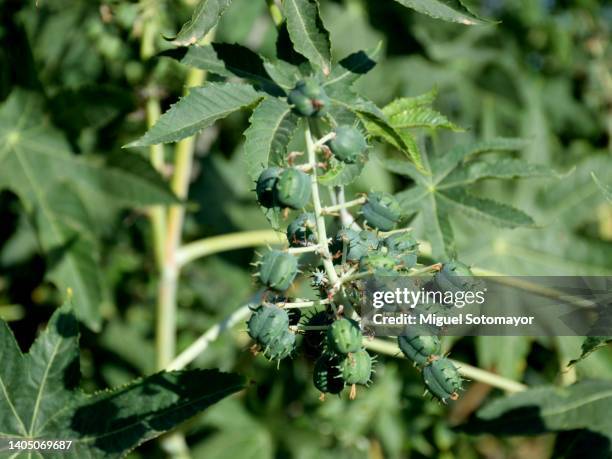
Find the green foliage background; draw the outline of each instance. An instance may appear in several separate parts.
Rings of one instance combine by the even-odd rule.
[[[194,2],[150,0],[142,1],[41,0],[37,3],[0,0],[0,180],[0,317],[8,323],[25,351],[66,295],[61,288],[78,283],[75,294],[85,310],[81,341],[81,386],[86,392],[118,386],[155,371],[155,307],[158,276],[145,206],[177,202],[160,175],[147,165],[147,150],[121,150],[146,132],[146,100],[153,93],[167,110],[181,96],[187,67],[171,58],[154,56],[151,50],[173,49],[168,41],[192,15]],[[500,22],[473,26],[437,20],[404,7],[428,3],[417,1],[321,1],[322,19],[331,36],[333,60],[381,44],[377,67],[357,82],[358,91],[383,107],[395,98],[438,92],[434,107],[461,132],[441,132],[419,143],[444,153],[456,145],[502,137],[524,138],[527,145],[511,157],[554,169],[562,177],[476,182],[471,191],[524,209],[535,220],[535,228],[501,229],[450,211],[459,258],[482,269],[517,275],[612,275],[612,212],[608,191],[612,180],[612,88],[610,35],[612,8],[601,1],[495,0],[460,2],[475,14]],[[278,367],[246,352],[250,342],[240,326],[213,343],[195,362],[195,366],[239,373],[253,381],[246,391],[219,403],[182,426],[193,458],[457,457],[608,457],[612,433],[609,419],[612,397],[601,398],[600,412],[571,413],[561,421],[544,419],[502,432],[490,420],[530,402],[530,396],[552,408],[563,405],[549,385],[597,379],[570,390],[575,400],[612,391],[612,352],[605,346],[568,370],[566,365],[581,354],[581,338],[484,337],[444,343],[453,357],[542,389],[513,402],[475,382],[461,403],[446,407],[423,398],[419,375],[406,361],[380,356],[374,384],[353,401],[331,397],[322,404],[310,382],[312,364],[300,357]],[[269,227],[255,201],[243,136],[251,112],[247,110],[232,114],[198,135],[184,240]],[[250,298],[256,288],[251,276],[252,249],[242,249],[200,259],[183,269],[178,300],[178,347],[182,349]],[[216,42],[239,43],[270,59],[274,57],[277,33],[264,1],[233,0],[217,26]],[[374,159],[348,189],[352,194],[374,189],[402,194],[413,185],[412,176]],[[70,252],[75,264],[49,255],[70,237],[77,236]],[[159,445],[151,441],[132,453],[130,457],[165,457]],[[411,224],[421,239],[432,234],[431,220],[419,214]],[[563,434],[506,438],[500,433],[537,434],[561,430]],[[25,162],[15,162],[2,155],[11,148],[22,153]],[[475,410],[491,401],[476,421],[466,422]],[[10,137],[17,119],[25,135]],[[173,156],[170,144],[164,155]]]

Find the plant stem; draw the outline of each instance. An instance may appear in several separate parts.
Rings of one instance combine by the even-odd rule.
[[[172,205],[168,211],[161,276],[158,291],[156,338],[157,364],[158,369],[164,369],[173,359],[176,349],[176,301],[179,267],[176,257],[181,241],[185,210],[184,205]],[[178,197],[183,199],[187,197],[192,167],[195,140],[195,136],[179,141],[175,148],[174,170],[171,182],[171,188]],[[205,81],[206,73],[198,69],[189,69],[186,80],[186,88],[200,85]],[[209,43],[212,39],[213,31],[204,40]]]
[[[335,285],[338,281],[338,277],[328,248],[328,241],[324,216],[323,216],[318,184],[316,164],[316,151],[309,124],[305,126],[305,138],[309,164],[313,165],[311,176],[312,199],[314,207],[315,220],[317,229],[316,233],[317,237],[317,243],[321,248],[322,261],[331,285]]]
[[[364,197],[361,197],[356,199],[335,205],[322,208],[321,211],[323,215],[326,215],[337,212],[343,209],[347,209],[353,207],[364,204],[368,198]]]
[[[258,246],[286,244],[286,239],[282,237],[282,234],[274,230],[255,230],[249,231],[239,232],[205,238],[184,245],[177,250],[176,259],[179,268],[199,258],[225,251]]]
[[[278,28],[282,24],[283,20],[282,12],[276,3],[275,0],[266,0],[268,7],[269,13],[275,26]]]
[[[459,373],[468,379],[478,381],[511,393],[524,391],[529,387],[517,381],[509,379],[479,368],[451,359],[452,362],[458,367]],[[364,345],[365,347],[374,351],[396,357],[404,357],[397,344],[392,342],[379,339],[374,339],[364,338]]]
[[[298,254],[309,253],[318,252],[321,250],[321,246],[317,244],[313,244],[315,245],[310,245],[302,247],[291,247],[286,249],[287,252],[293,254]]]
[[[151,221],[153,236],[153,243],[155,260],[159,270],[161,271],[163,257],[166,226],[166,214],[164,206],[153,206],[148,209],[148,214]],[[149,129],[156,123],[160,116],[161,110],[159,100],[156,94],[151,94],[146,103],[147,125]],[[159,172],[163,172],[164,166],[164,149],[163,144],[159,144],[150,146],[150,160],[154,168]]]
[[[261,294],[254,295],[254,301],[241,307],[232,313],[223,320],[212,327],[203,334],[178,356],[167,365],[166,370],[169,371],[180,370],[184,368],[206,350],[210,344],[214,341],[225,331],[230,329],[236,324],[246,319],[251,313],[250,307],[257,304]]]

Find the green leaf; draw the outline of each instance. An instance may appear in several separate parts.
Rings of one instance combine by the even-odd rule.
[[[73,440],[71,450],[62,453],[62,457],[75,458],[87,457],[105,459],[120,458],[139,445],[164,433],[225,397],[243,388],[242,377],[213,370],[197,370],[174,372],[162,372],[133,382],[120,388],[89,395],[78,390],[80,376],[79,363],[79,332],[77,322],[68,303],[54,312],[46,330],[36,340],[27,354],[22,354],[7,324],[0,320],[0,354],[3,364],[0,370],[0,439],[29,440]],[[56,457],[56,454],[39,451],[38,457]],[[30,457],[27,452],[12,457]]]
[[[421,13],[437,19],[441,19],[446,21],[460,23],[466,25],[480,25],[488,23],[476,17],[459,1],[451,0],[395,0],[400,4]]]
[[[422,162],[421,153],[414,139],[410,134],[406,133],[402,135],[393,128],[384,117],[380,117],[369,113],[360,113],[360,117],[368,133],[373,137],[381,139],[401,152],[406,153],[415,165],[417,170],[424,171]]]
[[[567,387],[555,387],[551,386],[539,387],[493,401],[477,412],[475,421],[465,426],[463,430],[473,434],[484,433],[495,435],[538,435],[544,433],[583,429],[598,433],[612,439],[612,425],[609,414],[612,409],[612,382],[601,380],[586,380]]]
[[[213,43],[205,46],[193,46],[165,51],[160,55],[174,58],[186,65],[204,70],[226,78],[236,76],[244,79],[275,95],[283,95],[284,93],[269,76],[265,66],[266,62],[260,55],[241,45],[224,43]]]
[[[301,79],[299,68],[283,60],[276,60],[274,61],[266,61],[264,64],[265,69],[275,83],[287,92],[294,88],[297,82]]]
[[[114,202],[132,205],[173,204],[179,202],[159,175],[144,158],[133,154],[112,155],[104,161],[93,157],[72,155],[69,146],[58,131],[50,126],[43,115],[42,101],[37,96],[16,90],[0,109],[0,188],[9,188],[18,195],[25,209],[34,220],[40,246],[47,260],[47,274],[61,290],[72,288],[79,305],[76,313],[90,328],[97,330],[100,326],[99,308],[104,299],[104,288],[99,271],[99,249],[97,241],[93,237],[94,231],[78,188],[73,185],[91,190]]]
[[[322,23],[319,13],[318,2],[315,0],[285,0],[283,3],[283,13],[286,18],[288,32],[295,49],[312,63],[321,68],[324,74],[328,74],[330,70],[330,66],[331,56],[329,34]]]
[[[244,146],[245,158],[248,164],[248,171],[251,178],[255,181],[263,169],[273,165],[284,165],[287,151],[287,146],[297,126],[298,118],[293,112],[290,106],[280,99],[274,98],[266,98],[256,107],[250,119],[250,126],[245,132],[245,142]]]
[[[437,199],[450,209],[466,215],[473,218],[486,220],[501,227],[514,228],[520,226],[530,226],[534,225],[533,219],[523,212],[511,206],[497,202],[493,200],[474,196],[462,190],[456,189],[451,190],[446,190],[436,193]]]
[[[207,34],[217,23],[222,15],[230,4],[232,0],[200,0],[194,11],[193,15],[189,21],[185,23],[177,35],[172,41],[173,44],[180,46],[186,46],[195,44]]]
[[[127,145],[127,147],[138,147],[177,141],[195,134],[204,128],[238,110],[253,104],[264,96],[249,85],[230,83],[210,83],[205,86],[190,89],[189,94],[182,98],[166,112],[162,115],[156,124],[141,138]]]
[[[34,209],[34,221],[40,245],[46,257],[47,263],[46,276],[63,291],[72,290],[75,301],[79,301],[78,315],[92,330],[99,331],[101,322],[99,307],[104,299],[106,287],[103,282],[100,269],[101,249],[93,234],[93,225],[83,203],[78,194],[70,185],[59,183],[45,191],[45,200],[40,202]]]
[[[431,159],[423,156],[424,161],[431,168],[431,172],[425,173],[407,162],[395,158],[382,160],[383,165],[393,172],[411,177],[417,185],[396,195],[404,211],[408,213],[420,212],[422,216],[422,232],[431,241],[434,258],[447,258],[455,252],[453,234],[448,216],[449,212],[456,212],[468,218],[485,221],[501,227],[511,228],[534,225],[533,219],[522,211],[511,206],[488,199],[480,198],[468,193],[465,188],[478,180],[488,178],[515,178],[557,175],[547,168],[505,158],[497,162],[486,162],[477,157],[478,154],[522,148],[526,144],[518,139],[505,139],[501,138],[464,146],[457,146],[445,154]],[[464,163],[462,161],[472,158],[472,162]]]
[[[601,182],[595,174],[593,171],[591,174],[593,180],[601,190],[604,195],[606,199],[609,203],[612,203],[612,187]]]
[[[467,145],[460,145],[455,147],[445,154],[432,159],[432,168],[435,172],[435,180],[438,184],[463,161],[473,156],[485,153],[495,152],[514,151],[520,150],[526,146],[527,142],[521,139],[511,138],[498,138]]]
[[[357,51],[344,58],[332,67],[330,74],[323,83],[324,87],[337,84],[341,84],[347,86],[353,85],[359,78],[373,69],[376,64],[375,59],[380,53],[382,46],[380,42],[374,49],[367,51]]]
[[[581,355],[577,359],[570,361],[568,366],[572,366],[588,357],[592,353],[599,349],[604,347],[611,343],[612,343],[612,336],[593,336],[591,337],[586,337],[582,344]]]
[[[432,105],[437,95],[437,91],[433,90],[428,93],[417,97],[408,97],[396,99],[382,109],[389,120],[390,125],[396,130],[400,130],[412,128],[432,128],[430,129],[442,128],[449,129],[457,132],[463,130],[447,119],[444,115],[433,109]]]
[[[439,189],[469,185],[484,179],[513,179],[517,178],[552,177],[560,177],[555,171],[546,166],[531,164],[523,160],[510,158],[504,158],[493,161],[476,161],[467,163],[464,167],[455,169],[452,173],[450,173],[438,187]]]

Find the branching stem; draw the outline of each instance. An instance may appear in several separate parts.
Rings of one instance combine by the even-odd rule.
[[[529,388],[527,386],[519,382],[506,378],[485,370],[451,359],[463,376],[470,380],[479,381],[484,383],[511,393],[523,391]],[[364,338],[364,345],[365,347],[374,351],[396,357],[404,357],[397,344],[392,342],[380,339],[374,339]]]

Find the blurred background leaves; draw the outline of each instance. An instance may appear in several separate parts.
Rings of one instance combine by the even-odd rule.
[[[612,183],[612,146],[611,5],[593,0],[503,0],[461,1],[470,17],[486,18],[490,23],[474,27],[439,21],[406,9],[398,2],[321,0],[324,26],[330,31],[333,59],[381,44],[377,67],[357,83],[359,90],[383,107],[395,97],[417,96],[437,89],[435,109],[466,131],[416,139],[428,151],[444,154],[455,145],[501,137],[522,137],[529,145],[511,156],[567,174],[563,178],[497,182],[482,181],[475,185],[477,192],[511,204],[533,216],[540,228],[501,230],[456,216],[452,219],[460,258],[481,268],[517,275],[610,275],[612,271],[612,208],[591,173],[605,186]],[[459,403],[449,409],[423,398],[418,373],[405,361],[379,357],[375,385],[360,392],[356,402],[332,398],[321,404],[310,382],[310,363],[300,357],[278,368],[248,354],[246,333],[240,330],[221,336],[195,364],[243,373],[255,382],[243,396],[225,400],[185,426],[193,457],[397,458],[406,457],[474,458],[479,457],[583,457],[585,449],[565,448],[568,432],[557,437],[518,438],[476,437],[453,430],[488,399],[501,395],[474,383]],[[173,37],[191,16],[195,2],[174,0],[160,1],[39,0],[38,6],[32,1],[0,0],[0,99],[4,102],[17,87],[35,92],[42,102],[45,114],[79,161],[106,161],[145,131],[145,99],[154,90],[166,110],[181,94],[186,68],[172,59],[152,56],[141,44],[149,33],[157,51],[172,47],[162,36]],[[89,224],[99,246],[97,265],[107,297],[100,311],[100,334],[85,331],[82,340],[82,387],[88,390],[122,384],[152,370],[156,271],[152,256],[150,227],[141,209],[122,207],[112,198],[80,186],[79,195],[95,209]],[[266,220],[255,204],[241,135],[251,114],[243,111],[206,130],[198,137],[185,240],[234,231],[267,228]],[[48,271],[25,206],[11,190],[0,193],[0,317],[9,320],[23,350],[28,347],[61,298],[45,276]],[[477,338],[452,342],[452,356],[537,386],[589,377],[612,381],[612,353],[605,347],[568,370],[566,364],[581,355],[581,338],[511,338]],[[184,348],[208,328],[246,301],[255,289],[249,270],[253,250],[240,250],[202,259],[184,269],[179,297],[179,348]],[[216,34],[218,42],[239,43],[272,59],[277,34],[264,1],[234,0],[222,16]],[[411,179],[390,173],[380,161],[370,161],[349,192],[376,190],[399,192],[413,185]],[[148,443],[131,457],[163,457],[157,445]],[[411,223],[422,238],[429,229],[417,218]]]

